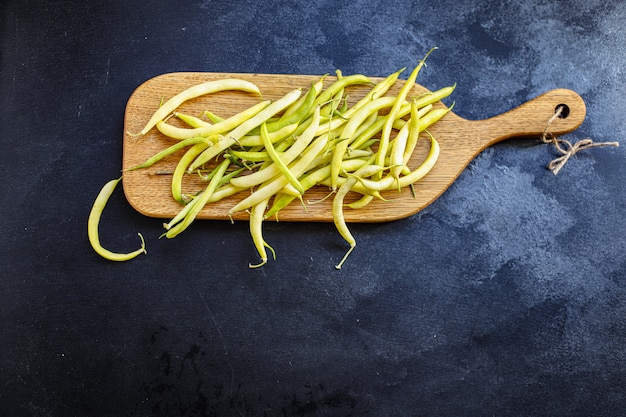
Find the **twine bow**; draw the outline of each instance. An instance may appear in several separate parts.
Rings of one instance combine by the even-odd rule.
[[[549,129],[554,120],[560,117],[563,111],[563,107],[559,106],[556,110],[554,115],[550,118],[542,135],[542,141],[545,143],[553,143],[556,149],[562,155],[552,160],[548,165],[548,168],[556,175],[573,155],[580,151],[595,147],[610,146],[619,146],[619,142],[594,142],[589,138],[582,139],[573,144],[567,140],[559,138],[549,132]]]

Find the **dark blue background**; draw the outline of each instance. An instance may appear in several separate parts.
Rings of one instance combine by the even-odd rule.
[[[416,216],[390,223],[352,226],[359,245],[341,272],[332,268],[347,248],[331,224],[271,223],[264,229],[279,258],[258,271],[246,268],[256,257],[245,223],[201,221],[173,241],[159,240],[162,222],[133,212],[118,189],[106,210],[101,235],[108,248],[124,251],[138,246],[137,231],[146,235],[149,254],[128,263],[110,263],[96,256],[86,237],[86,216],[101,185],[120,174],[124,107],[133,90],[149,78],[170,71],[207,71],[323,74],[335,71],[383,76],[403,67],[411,67],[433,46],[438,46],[418,82],[431,89],[457,82],[455,113],[470,119],[487,118],[508,110],[552,88],[563,87],[577,91],[587,103],[587,120],[568,140],[624,141],[626,4],[621,0],[548,2],[448,1],[143,1],[5,1],[0,4],[1,195],[0,280],[0,416],[620,416],[626,408],[626,209],[624,147],[593,149],[575,156],[556,177],[545,166],[557,153],[537,139],[511,140],[482,152],[442,197]]]

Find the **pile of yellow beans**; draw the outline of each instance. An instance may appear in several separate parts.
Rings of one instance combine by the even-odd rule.
[[[262,223],[295,200],[304,205],[303,195],[316,184],[329,187],[334,225],[350,247],[335,268],[340,269],[357,243],[346,224],[343,213],[345,206],[356,209],[366,206],[372,199],[383,199],[381,192],[411,186],[427,174],[437,162],[440,146],[427,129],[450,111],[451,107],[432,106],[453,93],[454,85],[413,97],[409,95],[431,50],[416,66],[397,94],[387,95],[404,69],[391,74],[374,85],[367,76],[359,74],[344,76],[338,70],[336,80],[325,87],[325,75],[307,89],[298,87],[276,100],[263,100],[232,116],[224,119],[209,111],[202,118],[181,113],[177,110],[186,101],[219,91],[243,91],[263,97],[261,89],[251,82],[235,78],[205,82],[186,89],[163,103],[137,135],[143,135],[155,128],[176,143],[129,170],[144,169],[184,149],[172,174],[172,197],[182,205],[178,214],[164,225],[166,238],[173,238],[190,226],[204,206],[246,190],[252,190],[227,211],[229,216],[244,210],[249,213],[250,233],[260,259],[260,263],[248,264],[253,269],[268,262],[267,249],[274,255],[274,251],[263,238]],[[141,247],[130,253],[114,253],[102,247],[98,235],[98,225],[103,210],[120,178],[107,182],[96,199],[88,219],[88,233],[91,245],[98,254],[109,260],[126,261],[146,252],[143,237]],[[430,138],[430,151],[421,165],[412,171],[408,165],[422,131]],[[207,186],[195,195],[183,194],[181,185],[185,174],[201,172]],[[350,106],[346,98],[351,86],[372,85],[363,99]],[[349,192],[359,193],[360,198],[348,205],[343,202]],[[184,128],[167,122],[172,116],[186,123]]]

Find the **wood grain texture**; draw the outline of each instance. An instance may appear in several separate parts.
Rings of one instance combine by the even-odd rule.
[[[411,216],[430,204],[446,190],[470,162],[484,149],[503,140],[516,137],[539,138],[558,105],[566,105],[570,111],[567,117],[556,119],[550,127],[551,133],[559,135],[573,131],[584,121],[586,109],[582,97],[570,90],[556,88],[507,112],[485,120],[467,120],[451,112],[429,130],[442,146],[438,162],[431,172],[415,185],[415,197],[409,189],[385,192],[384,196],[388,201],[374,201],[364,208],[355,210],[345,209],[345,217],[347,222],[384,222]],[[161,98],[168,98],[188,87],[201,82],[231,77],[245,79],[258,85],[265,98],[276,99],[295,88],[306,88],[319,79],[318,75],[252,74],[230,73],[168,73],[148,80],[136,89],[127,103],[124,122],[123,163],[124,170],[142,162],[175,142],[154,129],[143,136],[133,136],[128,132],[139,132],[159,105]],[[174,217],[181,207],[170,195],[170,175],[156,175],[157,171],[172,171],[181,152],[149,168],[123,172],[123,186],[127,200],[139,212],[149,217],[168,218]],[[244,92],[228,91],[214,94],[189,101],[180,108],[181,112],[194,115],[210,110],[223,117],[228,117],[258,102],[258,96]],[[331,198],[321,202],[304,206],[296,202],[281,210],[279,221],[303,221],[332,222]],[[197,218],[203,219],[228,219],[227,212],[247,191],[206,206]],[[422,137],[409,166],[416,168],[427,155],[429,139]],[[191,194],[205,187],[196,175],[189,175],[184,184],[185,191]],[[323,199],[329,192],[328,188],[319,186],[307,191],[304,202]],[[370,87],[349,87],[349,101],[352,105],[367,92]],[[417,84],[411,94],[418,94],[428,90]],[[247,219],[247,213],[237,213],[233,219]],[[403,80],[399,81],[389,94],[397,93]],[[327,77],[326,84],[333,81],[334,77]],[[381,79],[372,77],[374,82]]]

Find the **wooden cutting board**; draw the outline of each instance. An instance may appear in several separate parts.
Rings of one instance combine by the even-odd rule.
[[[584,121],[586,109],[581,96],[570,90],[556,88],[507,112],[485,120],[466,120],[451,112],[429,129],[440,144],[441,150],[438,162],[429,174],[414,185],[415,195],[408,189],[384,192],[384,197],[389,201],[375,200],[362,209],[345,209],[345,217],[347,222],[381,222],[394,220],[413,215],[430,204],[448,188],[468,164],[486,147],[509,138],[520,137],[539,138],[559,105],[565,105],[567,117],[558,118],[550,125],[550,132],[559,135],[575,130]],[[228,78],[238,78],[254,82],[260,89],[265,99],[278,99],[292,89],[301,87],[305,90],[321,77],[314,75],[302,75],[180,72],[160,75],[145,82],[134,91],[127,104],[124,123],[123,158],[123,170],[140,164],[161,150],[175,143],[154,128],[144,136],[133,136],[127,132],[139,132],[159,106],[162,98],[167,99],[189,86],[206,81]],[[135,209],[146,216],[171,219],[182,207],[170,195],[171,176],[166,173],[172,171],[181,152],[148,168],[123,172],[123,185],[126,198]],[[207,109],[222,117],[228,117],[258,102],[259,98],[253,94],[229,90],[189,101],[180,108],[181,112],[197,116]],[[321,202],[304,206],[296,201],[279,213],[279,221],[305,221],[332,222],[331,197]],[[216,203],[209,204],[197,217],[204,219],[228,219],[227,210],[249,192],[245,191]],[[423,135],[409,166],[415,169],[423,159],[429,150],[429,140]],[[328,187],[318,186],[304,193],[304,202],[314,202],[328,196]],[[197,175],[189,175],[185,182],[184,192],[193,193],[206,187]],[[367,93],[372,86],[357,87],[352,85],[349,89],[349,104],[353,104]],[[411,93],[418,94],[428,90],[417,84]],[[399,80],[389,94],[397,93],[403,81]],[[248,215],[244,212],[235,214],[234,219],[247,219]],[[545,162],[537,161],[537,169],[542,169]],[[326,80],[326,86],[335,79],[329,76]],[[451,105],[454,93],[446,102]],[[383,78],[371,77],[376,82]],[[168,122],[176,125],[173,117]]]

